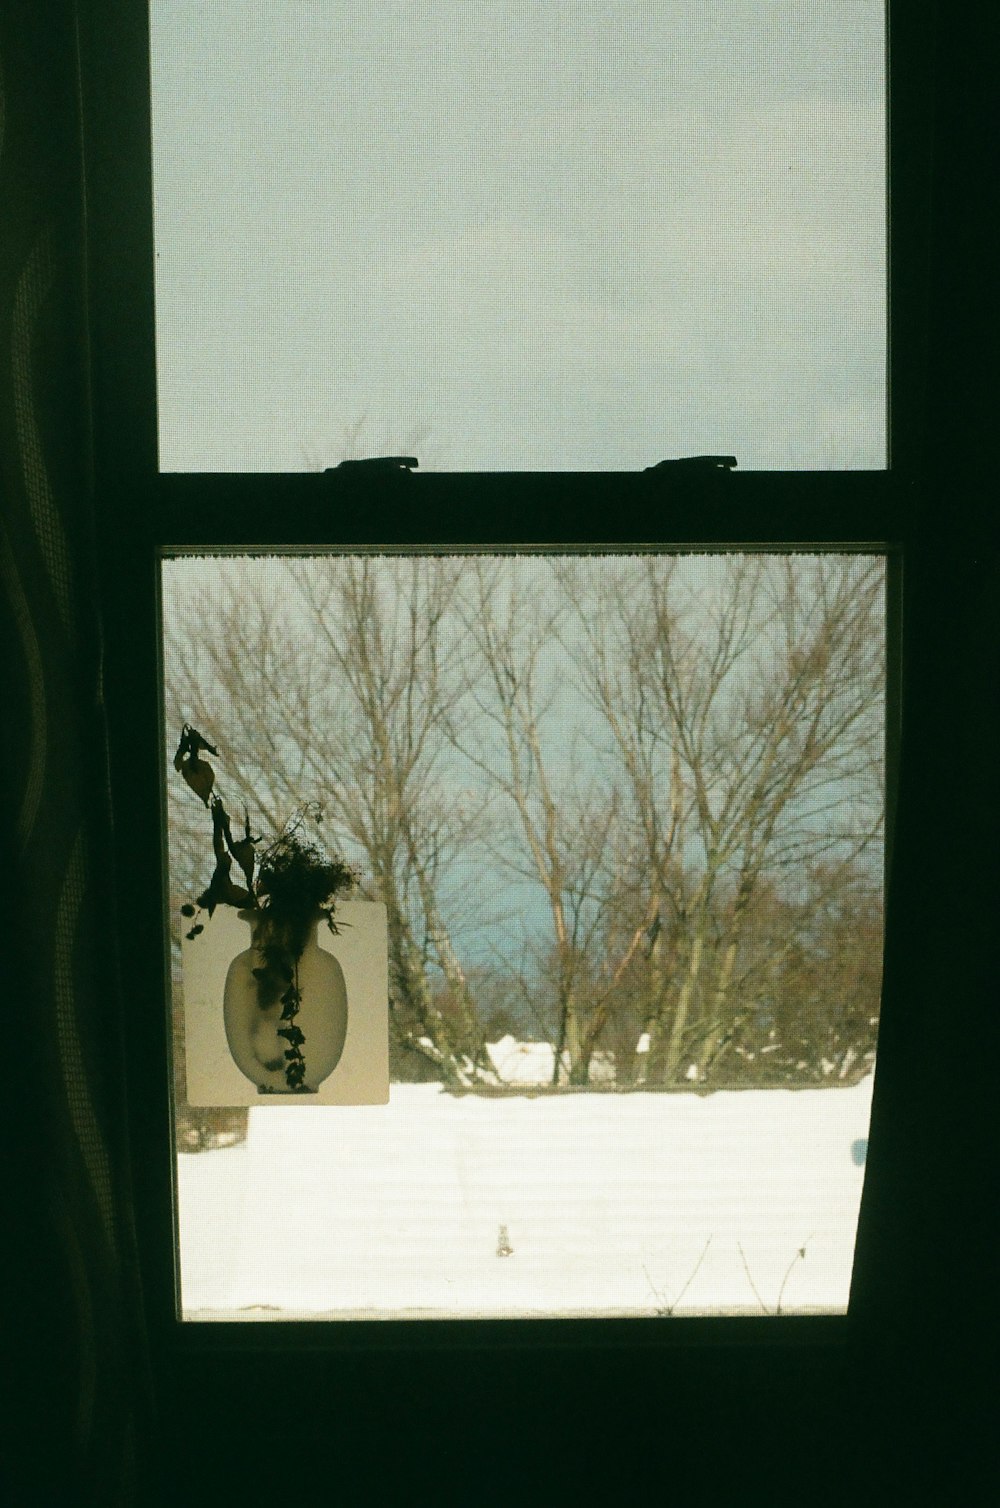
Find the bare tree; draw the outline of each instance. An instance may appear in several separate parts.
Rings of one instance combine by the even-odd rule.
[[[507,845],[493,855],[512,876],[541,886],[551,926],[551,948],[543,951],[543,972],[551,981],[555,1004],[553,1085],[565,1070],[571,1084],[587,1083],[592,1053],[609,1019],[614,993],[641,935],[641,929],[627,942],[614,966],[607,965],[606,869],[612,861],[618,817],[617,795],[594,766],[585,774],[578,706],[564,717],[556,704],[568,662],[560,641],[561,624],[570,607],[550,562],[535,562],[530,576],[521,562],[476,558],[468,563],[463,622],[476,659],[466,659],[466,698],[462,704],[462,721],[450,718],[451,737],[463,754],[504,797],[509,821]]]
[[[762,892],[753,922],[753,933],[776,934],[771,947],[759,949],[768,977],[757,1010],[739,1012],[718,1053],[739,1053],[745,1068],[754,1059],[768,1077],[786,1081],[853,1082],[870,1069],[875,1053],[881,981],[881,938],[883,922],[880,889],[860,865],[847,875],[837,866],[819,865],[810,876],[803,898],[795,900],[771,890]],[[748,996],[759,993],[750,986]]]
[[[335,842],[362,870],[363,893],[385,900],[389,912],[394,1052],[420,1056],[453,1084],[493,1077],[463,951],[462,928],[483,923],[483,888],[462,883],[473,860],[504,876],[507,910],[523,912],[523,927],[496,929],[493,952],[525,1020],[544,1021],[555,1050],[554,1078],[585,1084],[595,1047],[613,1031],[618,1049],[630,1034],[638,1080],[666,1083],[728,1071],[776,994],[790,1033],[786,996],[807,983],[814,1023],[837,1008],[815,983],[815,960],[823,951],[816,919],[842,913],[851,892],[877,888],[882,824],[881,757],[884,675],[881,564],[864,557],[729,557],[707,561],[649,555],[608,560],[346,556],[269,562],[250,578],[242,563],[219,563],[167,602],[167,720],[189,721],[234,750],[230,796],[264,826],[276,829],[304,798],[320,798]],[[170,813],[174,871],[204,864],[204,838],[187,805]],[[524,964],[526,938],[534,943],[534,964]],[[853,993],[870,1008],[869,984]]]
[[[263,824],[275,830],[306,795],[322,801],[329,834],[362,869],[362,894],[385,901],[389,923],[392,1020],[398,1043],[430,1059],[447,1082],[467,1083],[489,1068],[468,987],[441,901],[442,878],[469,842],[479,812],[456,803],[443,755],[449,751],[439,729],[456,695],[452,673],[458,642],[447,643],[441,626],[456,586],[455,564],[429,557],[407,562],[355,556],[269,562],[279,589],[265,595],[234,562],[167,614],[167,714],[192,722],[237,752],[229,786]],[[440,1010],[429,974],[436,967],[444,978],[458,1013]]]
[[[650,1071],[674,1083],[685,1060],[702,1076],[744,1007],[737,968],[754,897],[765,876],[783,875],[790,884],[823,856],[836,856],[842,869],[877,847],[882,832],[881,743],[884,660],[881,563],[854,557],[728,557],[710,572],[675,559],[649,556],[588,591],[580,573],[563,566],[562,578],[576,605],[583,636],[574,653],[582,688],[604,718],[625,784],[633,825],[632,911],[637,923],[653,914],[657,933],[648,955],[646,989]]]

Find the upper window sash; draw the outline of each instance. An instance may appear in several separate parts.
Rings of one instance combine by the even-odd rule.
[[[144,15],[115,16],[116,46],[113,59],[101,44],[102,27],[107,27],[113,0],[86,0],[82,30],[91,303],[96,358],[94,376],[96,462],[100,478],[124,476],[151,481],[157,476],[156,401],[153,288],[155,279],[150,148],[149,33]],[[919,471],[925,346],[926,201],[930,155],[931,5],[922,1],[912,6],[889,6],[888,26],[889,318],[888,456],[894,471],[913,477]],[[680,454],[707,447],[670,443],[650,446],[637,460],[651,466],[668,454]],[[723,433],[707,449],[733,452],[745,470],[753,459]],[[328,452],[319,459],[332,463],[340,457]],[[426,452],[424,468],[434,459]]]

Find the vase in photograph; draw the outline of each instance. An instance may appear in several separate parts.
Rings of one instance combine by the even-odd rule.
[[[348,1023],[348,1003],[344,975],[337,958],[320,947],[317,937],[318,916],[311,922],[305,946],[297,961],[292,982],[297,991],[298,1011],[289,1019],[281,998],[288,986],[269,977],[259,945],[265,922],[260,912],[243,911],[238,914],[251,926],[251,946],[231,961],[226,979],[224,995],[224,1022],[230,1053],[242,1073],[257,1086],[259,1094],[300,1095],[314,1093],[335,1069],[343,1053]],[[289,1052],[297,1050],[302,1056],[301,1083],[288,1082]],[[298,1044],[279,1034],[291,1027],[298,1028],[303,1040]]]

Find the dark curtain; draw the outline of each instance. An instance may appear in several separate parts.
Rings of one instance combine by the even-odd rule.
[[[84,190],[78,51],[73,0],[10,0],[0,11],[0,996],[7,1198],[3,1236],[4,1500],[12,1504],[150,1504],[159,1498],[154,1401],[136,1248],[123,1047],[123,1006],[136,1007],[117,978],[100,621],[97,597]],[[996,1176],[986,1117],[994,1118],[997,1013],[992,1001],[995,893],[996,556],[990,545],[996,463],[986,451],[996,387],[981,376],[993,347],[978,297],[987,286],[981,208],[993,188],[969,149],[985,135],[970,104],[969,61],[993,56],[972,31],[943,78],[929,341],[933,392],[928,429],[938,533],[915,566],[917,615],[908,676],[910,841],[898,874],[921,930],[894,943],[907,1006],[885,1050],[902,1071],[884,1083],[871,1136],[890,1144],[880,1179],[870,1179],[859,1256],[897,1328],[862,1330],[870,1370],[840,1384],[775,1367],[765,1457],[741,1456],[731,1480],[771,1501],[799,1501],[774,1490],[777,1457],[790,1443],[773,1424],[805,1420],[801,1501],[830,1501],[824,1490],[901,1500],[927,1490],[929,1440],[951,1476],[941,1501],[988,1501],[971,1484],[992,1391],[975,1377],[986,1348],[987,1213]],[[662,1497],[680,1459],[715,1478],[736,1417],[719,1408],[719,1377],[698,1361],[680,1373],[652,1351],[561,1364],[552,1356],[481,1355],[472,1363],[355,1356],[328,1369],[296,1359],[280,1371],[279,1386],[313,1407],[314,1480],[326,1477],[332,1431],[342,1452],[358,1441],[381,1471],[394,1455],[438,1501],[478,1501],[497,1482],[494,1444],[526,1395],[546,1400],[529,1419],[552,1436],[543,1458],[565,1487],[570,1464],[592,1481],[588,1431],[616,1398],[629,1468],[641,1453]],[[204,1459],[228,1463],[239,1455],[238,1400],[265,1376],[242,1355],[163,1383],[166,1416],[203,1430]],[[203,1400],[231,1395],[230,1440],[223,1440]],[[709,1402],[693,1449],[676,1424],[696,1417],[699,1399]],[[543,1482],[514,1450],[523,1489],[538,1496]],[[192,1477],[190,1444],[181,1458],[185,1483]],[[747,1378],[767,1377],[766,1356]]]
[[[11,1389],[5,1462],[9,1503],[120,1503],[151,1500],[139,1487],[152,1413],[131,1206],[119,983],[116,973],[110,871],[110,813],[101,681],[101,638],[96,597],[80,94],[74,6],[66,0],[16,4],[0,12],[0,614],[2,890],[2,1038],[10,1105],[4,1162],[14,1187],[4,1243],[11,1261],[4,1296],[5,1374]]]

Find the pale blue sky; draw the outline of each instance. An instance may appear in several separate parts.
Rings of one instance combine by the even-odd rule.
[[[152,0],[154,146],[161,455],[163,469],[297,470],[342,459],[350,432],[364,419],[354,450],[413,447],[425,465],[453,469],[635,469],[672,454],[730,450],[745,468],[884,465],[885,267],[883,6],[873,0],[752,0],[282,0]]]

